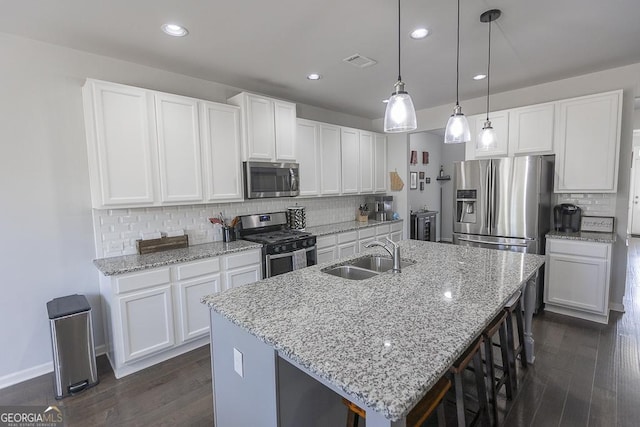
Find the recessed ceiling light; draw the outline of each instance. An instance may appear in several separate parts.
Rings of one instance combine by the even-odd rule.
[[[486,78],[487,76],[484,74],[478,74],[473,77],[474,80],[481,80]]]
[[[411,32],[410,37],[414,39],[422,39],[428,36],[429,32],[430,31],[426,28],[417,28]]]
[[[189,32],[186,28],[176,24],[172,24],[166,23],[162,25],[162,31],[171,36],[180,37],[186,36]]]
[[[307,76],[307,79],[312,80],[318,80],[322,78],[323,77],[319,74],[315,73],[312,73]]]

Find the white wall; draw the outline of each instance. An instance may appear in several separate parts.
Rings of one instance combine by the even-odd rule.
[[[94,324],[96,344],[104,343],[98,292],[98,272],[92,265],[94,246],[81,89],[85,79],[89,77],[220,102],[237,93],[240,89],[147,67],[11,36],[0,33],[0,56],[3,60],[0,69],[0,193],[3,199],[0,214],[2,293],[0,301],[0,387],[52,370],[51,345],[46,305],[51,298],[77,293],[87,295],[94,309]],[[355,127],[370,127],[371,121],[307,106],[299,105],[300,116],[314,120],[335,121]]]
[[[618,189],[615,202],[615,212],[618,238],[614,246],[611,297],[611,302],[621,307],[625,289],[627,256],[626,239],[626,230],[628,218],[628,206],[630,175],[630,156],[632,144],[632,131],[634,127],[634,99],[640,92],[640,63],[542,84],[500,93],[491,96],[491,110],[500,110],[619,89],[623,89],[623,107],[620,152],[620,165],[618,179]],[[418,132],[442,128],[446,123],[453,108],[452,104],[417,111]],[[460,102],[464,113],[468,116],[484,112],[486,97],[466,100]],[[382,130],[382,119],[375,119],[374,130]]]

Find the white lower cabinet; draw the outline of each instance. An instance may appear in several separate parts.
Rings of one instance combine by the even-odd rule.
[[[101,276],[100,283],[104,318],[107,353],[116,377],[122,377],[209,343],[209,308],[200,302],[203,296],[262,279],[261,249],[252,249],[241,252],[158,268],[114,276]]]
[[[167,285],[142,291],[134,292],[118,298],[118,306],[121,317],[121,330],[123,347],[122,362],[128,362],[174,346],[174,331],[171,286]]]
[[[611,271],[611,260],[612,244],[607,243],[553,239],[547,239],[546,250],[545,286],[544,291],[545,310],[607,324],[609,313],[609,291]]]
[[[176,314],[178,337],[178,343],[182,343],[194,339],[207,335],[209,331],[209,309],[200,301],[202,296],[216,293],[221,291],[221,278],[220,274],[215,274],[192,280],[177,283],[175,287],[176,297]]]
[[[333,235],[321,236],[316,239],[317,253],[317,263],[320,264],[333,261],[337,259],[336,235],[334,233]]]
[[[396,242],[402,241],[402,233],[403,221],[387,224],[383,224],[362,228],[356,231],[349,231],[323,236],[317,237],[317,254],[318,264],[330,262],[345,257],[357,254],[363,252],[367,244],[377,240],[386,243],[385,236]]]
[[[402,240],[403,240],[403,222],[399,222],[391,224],[390,231],[390,239],[396,243]]]

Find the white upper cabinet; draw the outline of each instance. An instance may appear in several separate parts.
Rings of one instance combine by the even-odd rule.
[[[477,143],[478,135],[484,126],[487,117],[486,113],[469,117],[469,121],[473,120],[474,122],[473,128],[470,124],[470,129],[474,129],[476,131],[471,134],[471,142],[466,145],[471,144],[476,158],[493,157],[506,157],[509,153],[509,111],[497,111],[495,112],[490,112],[489,117],[497,137],[498,143],[496,149],[484,150],[478,150],[475,148]]]
[[[83,95],[85,111],[85,121],[92,195],[92,204],[94,208],[100,208],[124,205],[140,205],[151,204],[154,200],[154,154],[151,149],[155,144],[154,119],[149,113],[153,100],[149,92],[142,89],[106,82],[88,80],[83,89]]]
[[[93,207],[100,209],[112,207],[137,207],[242,200],[241,150],[240,145],[240,109],[236,107],[112,83],[88,79],[83,88],[87,142]]]
[[[374,192],[374,169],[375,165],[374,160],[374,137],[371,132],[359,131],[359,183],[358,188],[360,193],[370,193]]]
[[[553,154],[554,129],[555,113],[555,102],[551,102],[509,110],[509,131],[508,142],[510,155]]]
[[[203,199],[202,183],[200,142],[198,112],[197,101],[194,99],[157,92],[154,96],[157,131],[157,140],[160,188],[160,202],[197,202]]]
[[[267,161],[296,161],[295,144],[296,112],[295,104],[243,92],[229,99],[229,103],[240,107],[242,112],[243,149],[242,160]]]
[[[319,123],[303,119],[297,119],[296,140],[298,156],[300,185],[300,196],[311,196],[320,194],[319,176],[320,162],[319,133]]]
[[[556,169],[555,192],[616,192],[618,171],[622,100],[622,90],[565,100],[558,103],[558,127],[556,137]]]
[[[357,129],[345,128],[341,128],[341,137],[342,181],[342,194],[351,194],[358,193],[359,169],[359,132]]]
[[[319,123],[320,149],[320,191],[321,195],[338,195],[341,191],[341,131],[340,127],[328,124]]]
[[[201,133],[201,140],[203,149],[205,185],[205,201],[226,201],[243,200],[243,195],[240,141],[240,109],[234,106],[202,101],[200,101]]]
[[[374,192],[387,192],[387,139],[385,135],[379,134],[374,134]]]
[[[275,133],[275,156],[276,160],[289,161],[296,161],[296,108],[295,104],[281,101],[274,101]]]

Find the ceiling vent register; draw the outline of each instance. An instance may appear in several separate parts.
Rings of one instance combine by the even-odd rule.
[[[367,57],[361,55],[356,53],[356,54],[350,56],[342,60],[345,62],[359,68],[365,68],[376,64],[377,61]]]

